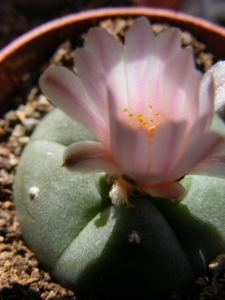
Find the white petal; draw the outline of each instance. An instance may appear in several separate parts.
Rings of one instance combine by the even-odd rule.
[[[183,150],[186,136],[186,130],[187,126],[186,122],[181,122],[177,123],[171,122],[166,122],[157,128],[154,135],[153,140],[151,152],[151,164],[149,170],[149,174],[163,174],[167,176],[175,166],[181,155]]]
[[[188,127],[190,128],[194,123],[199,114],[199,107],[198,103],[199,99],[199,87],[200,81],[202,77],[201,73],[195,69],[193,58],[193,53],[191,48],[186,48],[181,51],[167,63],[162,79],[163,90],[162,95],[162,116],[167,119],[171,119],[179,121],[184,120],[188,120]]]
[[[150,157],[150,144],[149,139],[147,135],[143,130],[139,129],[133,129],[126,125],[120,122],[115,122],[111,127],[110,133],[111,143],[111,151],[115,160],[122,170],[126,174],[132,177],[136,175],[134,179],[141,178],[146,176],[149,165]]]
[[[88,50],[84,48],[83,49],[77,50],[75,55],[76,61],[75,59],[76,68],[83,86],[98,108],[100,112],[102,117],[107,125],[108,127],[108,111],[107,90],[107,86],[106,75],[101,65],[97,60],[93,53]]]
[[[165,62],[169,60],[174,56],[180,51],[181,51],[181,33],[179,29],[173,28],[171,27],[167,29],[162,31],[158,34],[157,33],[156,44],[156,52],[159,56],[161,60]]]
[[[97,139],[107,144],[108,138],[108,129],[97,108],[95,104],[86,92],[80,81],[78,77],[68,69],[63,67],[57,66],[58,67],[49,68],[42,76],[39,82],[41,88],[44,93],[50,100],[54,105],[58,107],[63,111],[69,116],[77,121],[93,133]]]
[[[125,76],[123,55],[122,46],[114,37],[105,30],[100,28],[93,28],[89,30],[84,46],[88,51],[92,53],[95,58],[95,65],[97,70],[100,64],[104,73],[105,79],[107,83],[108,88],[114,91],[116,99],[118,106],[122,109],[127,106],[127,101],[126,80]]]
[[[215,90],[213,77],[211,73],[208,73],[207,76],[204,75],[201,82],[200,86],[199,101],[199,117],[206,116],[207,118],[206,127],[205,125],[205,130],[208,130],[211,124],[214,112],[214,102]]]
[[[151,72],[150,64],[149,60],[154,60],[153,56],[156,38],[153,32],[150,24],[146,18],[142,17],[135,20],[133,25],[128,31],[125,37],[124,52],[125,66],[126,70],[126,74],[128,85],[127,87],[128,91],[129,104],[128,106],[134,113],[139,113],[143,112],[147,108],[145,103],[149,101],[150,94],[149,93],[150,89],[149,85],[152,81],[153,72]],[[140,111],[138,112],[136,110],[137,104]]]
[[[117,108],[113,100],[114,96],[112,91],[108,91],[108,98],[110,109],[110,150],[116,162],[123,172],[132,178],[136,180],[138,178],[139,180],[146,176],[149,164],[150,158],[150,143],[149,138],[146,132],[140,128],[135,128],[129,125],[118,119]]]
[[[89,141],[80,141],[82,142],[77,142],[73,144],[66,148],[63,159],[64,161],[63,165],[67,168],[72,171],[87,172],[99,172],[118,173],[118,169],[109,151],[105,149],[101,143]]]
[[[216,91],[215,100],[215,110],[217,111],[222,108],[225,104],[225,61],[221,61],[211,67],[204,75],[202,82],[203,86],[209,79],[208,78],[212,75],[213,75],[215,86],[215,93]]]
[[[197,141],[198,141],[199,136],[203,136],[205,134],[207,126],[208,126],[208,116],[205,115],[198,119],[196,121],[190,129],[188,133],[187,138],[188,144],[191,144],[196,142]]]
[[[172,172],[172,173],[169,179],[174,180],[178,179],[187,174],[195,167],[201,162],[205,159],[210,156],[218,150],[224,142],[224,138],[222,137],[218,134],[214,132],[209,132],[205,134],[201,136],[200,136],[188,146],[188,147],[175,168]]]
[[[223,156],[218,156],[214,155],[204,161],[192,170],[191,174],[204,176],[208,176],[220,178],[225,178],[225,155]]]
[[[191,174],[206,176],[210,176],[220,178],[225,178],[225,139],[224,141],[221,145],[221,146],[220,150],[206,159],[195,167],[191,172]]]
[[[126,73],[128,85],[129,105],[130,110],[135,113],[145,113],[147,108],[151,103],[157,111],[160,107],[161,91],[162,90],[161,79],[164,68],[164,66],[171,57],[175,56],[180,49],[180,40],[179,31],[171,28],[162,32],[157,36],[154,35],[150,24],[146,18],[142,17],[136,20],[133,25],[128,31],[125,38],[124,53]]]

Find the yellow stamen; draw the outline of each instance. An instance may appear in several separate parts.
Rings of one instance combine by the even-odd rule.
[[[139,125],[140,126],[145,130],[146,130],[149,136],[149,137],[153,137],[155,131],[158,125],[160,125],[161,121],[162,121],[162,117],[159,112],[155,112],[152,104],[149,104],[149,107],[151,111],[152,118],[148,118],[147,116],[142,113],[139,113],[135,114],[127,109],[129,108],[124,108],[124,112],[127,112],[129,118],[132,118],[132,122],[127,125],[135,128]]]
[[[155,130],[157,126],[153,126],[149,128],[148,129],[148,134],[151,136],[153,136]]]

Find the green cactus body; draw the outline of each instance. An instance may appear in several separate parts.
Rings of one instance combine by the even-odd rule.
[[[17,172],[15,186],[15,199],[17,211],[24,238],[28,246],[34,251],[42,266],[52,274],[53,278],[66,287],[73,289],[79,294],[95,295],[108,299],[162,299],[173,292],[182,293],[197,276],[206,274],[208,263],[217,255],[225,251],[225,198],[224,194],[225,186],[225,179],[188,175],[182,181],[188,192],[187,196],[180,202],[170,202],[164,199],[155,199],[141,195],[133,195],[130,200],[130,205],[115,207],[111,203],[108,195],[110,188],[106,181],[106,175],[102,173],[87,174],[70,172],[61,166],[64,148],[72,143],[82,140],[95,140],[92,135],[56,108],[40,124],[32,136],[31,141],[26,147],[22,156]],[[225,127],[222,121],[216,118],[213,125],[214,129],[219,129],[221,133],[225,134]]]

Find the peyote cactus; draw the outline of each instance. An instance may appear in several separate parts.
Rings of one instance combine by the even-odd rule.
[[[40,87],[47,97],[68,115],[56,109],[45,118],[35,131],[21,158],[16,177],[15,190],[16,206],[25,241],[35,253],[40,262],[58,282],[82,295],[95,295],[108,299],[162,299],[173,292],[182,293],[196,277],[207,273],[208,265],[217,255],[225,252],[225,199],[224,195],[225,183],[224,151],[225,147],[225,123],[213,112],[225,105],[223,80],[225,73],[224,62],[218,63],[203,75],[195,69],[191,48],[181,49],[179,31],[171,28],[155,36],[147,19],[142,17],[136,20],[126,35],[124,45],[104,30],[96,28],[89,31],[83,49],[78,49],[75,56],[76,74],[61,66],[49,68],[40,79]]]
[[[94,140],[93,136],[86,130],[72,120],[59,110],[55,108],[38,126],[24,152],[17,172],[15,188],[16,207],[24,238],[29,247],[34,251],[42,266],[48,270],[59,283],[74,290],[81,294],[92,294],[113,299],[161,299],[174,291],[178,293],[183,292],[197,276],[206,275],[208,263],[218,254],[225,252],[225,222],[224,215],[225,199],[224,195],[225,185],[224,179],[192,175],[186,176],[182,181],[188,192],[186,197],[180,202],[171,202],[167,200],[138,194],[131,197],[129,207],[125,204],[118,207],[111,204],[108,194],[110,189],[105,173],[73,174],[62,166],[62,157],[64,149],[73,142],[84,140]],[[215,119],[214,128],[219,128],[225,135],[225,126],[221,120]]]

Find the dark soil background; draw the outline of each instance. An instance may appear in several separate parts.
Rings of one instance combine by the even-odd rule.
[[[26,104],[18,109],[10,110],[0,121],[0,299],[11,300],[51,300],[55,299],[86,300],[101,300],[91,296],[85,299],[78,297],[71,291],[67,290],[53,281],[48,273],[41,269],[35,256],[26,246],[23,241],[18,221],[15,212],[12,189],[15,170],[21,152],[24,146],[29,140],[29,135],[42,117],[52,108],[36,87],[32,87],[27,95]],[[133,0],[63,0],[0,0],[0,49],[22,34],[35,27],[45,22],[67,14],[84,10],[102,7],[123,6],[129,6],[134,5]],[[211,299],[220,300],[225,300],[225,255],[221,255],[214,262],[220,266],[219,271],[213,273],[209,273],[207,277],[197,279],[184,296],[177,295],[173,295],[168,299],[181,300],[207,300]],[[194,48],[196,56],[196,64],[205,71],[214,62],[212,54],[208,53],[205,49],[204,45],[198,42],[186,33],[183,37],[183,45],[191,43]],[[71,59],[70,51],[70,46],[66,42],[63,46],[66,50],[64,59]],[[13,101],[18,104],[24,103],[24,100],[19,95],[15,95]],[[25,120],[29,118],[29,122]]]
[[[86,10],[96,8],[104,7],[129,6],[133,5],[133,0],[0,0],[0,49],[2,48],[14,39],[27,31],[39,25],[48,21],[68,14]]]

